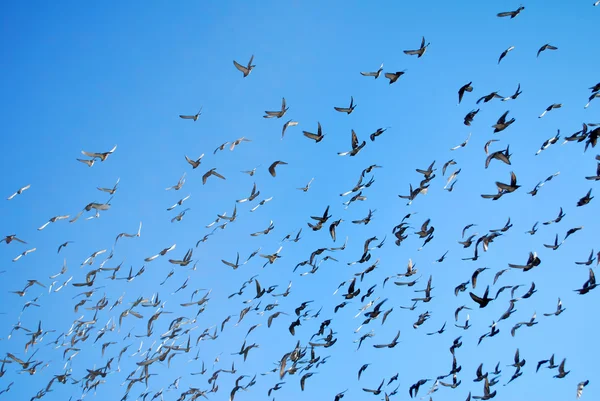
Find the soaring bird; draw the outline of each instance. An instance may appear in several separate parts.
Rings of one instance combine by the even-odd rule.
[[[269,166],[268,170],[272,177],[276,177],[276,172],[275,168],[279,165],[286,165],[289,163],[282,161],[275,161]]]
[[[7,200],[11,200],[16,196],[22,194],[25,190],[29,189],[31,185],[29,184],[25,186],[17,190],[17,191],[7,198]]]
[[[562,104],[554,103],[546,108],[543,113],[539,116],[538,117],[538,118],[542,118],[546,113],[554,109],[557,109],[562,107]]]
[[[353,96],[351,96],[351,101],[349,107],[335,107],[334,105],[334,109],[339,112],[344,112],[348,114],[351,114],[357,105],[355,105],[353,100]]]
[[[198,112],[194,115],[180,115],[178,116],[182,119],[190,119],[194,121],[197,121],[200,115],[201,115],[202,107],[201,107]]]
[[[385,73],[385,76],[388,80],[389,78],[389,83],[390,85],[396,82],[401,76],[405,74],[406,70],[402,70],[404,71],[399,71],[391,73]]]
[[[413,50],[405,50],[404,53],[408,55],[417,55],[418,57],[419,58],[423,56],[426,51],[427,47],[431,44],[429,43],[425,44],[425,39],[426,38],[422,37],[421,45],[419,49]]]
[[[92,152],[82,151],[81,153],[93,159],[100,159],[101,162],[105,161],[108,157],[110,155],[117,149],[117,145],[116,145],[109,151],[100,153],[96,152]]]
[[[255,66],[256,65],[252,65],[254,55],[252,55],[247,65],[243,66],[237,62],[238,61],[233,60],[233,63],[236,68],[243,73],[243,78],[247,77]]]
[[[540,53],[547,50],[558,50],[558,48],[549,44],[545,44],[539,49],[537,53],[537,57],[539,57]]]
[[[373,77],[376,79],[378,78],[383,70],[383,68],[384,64],[382,63],[378,70],[375,72],[360,72],[360,73],[362,76]]]
[[[505,12],[501,12],[497,14],[497,17],[509,17],[512,19],[514,18],[521,13],[521,11],[525,9],[525,7],[524,6],[520,6],[517,10]]]

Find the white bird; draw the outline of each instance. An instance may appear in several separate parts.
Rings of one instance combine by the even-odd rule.
[[[167,209],[167,211],[171,211],[172,210],[178,206],[182,205],[183,202],[190,198],[191,194],[181,199],[175,204]]]
[[[40,231],[42,230],[51,223],[53,223],[60,220],[67,219],[71,216],[69,215],[62,215],[58,216],[55,216],[49,219],[50,220],[36,230]]]
[[[118,184],[119,184],[120,180],[120,178],[118,178],[113,188],[104,188],[98,187],[96,188],[100,191],[106,192],[112,195],[116,192]]]
[[[11,200],[16,196],[22,194],[25,190],[29,189],[31,185],[29,184],[25,186],[16,191],[16,192],[7,198],[7,200]]]
[[[469,135],[467,139],[462,143],[450,149],[452,151],[456,150],[460,148],[465,147],[470,139],[471,135],[471,133],[469,133]]]
[[[285,133],[288,127],[295,126],[296,126],[300,123],[299,122],[291,120],[289,120],[283,125],[282,132],[282,140],[283,138]]]
[[[273,197],[271,197],[263,200],[253,208],[249,211],[253,212],[259,208],[257,207],[259,207],[263,205],[273,199]]]
[[[35,251],[36,251],[36,248],[31,248],[33,249],[27,250],[25,251],[13,259],[11,260],[14,262],[18,261],[21,257],[26,256],[26,255]]]
[[[181,189],[185,182],[185,179],[186,173],[184,173],[176,185],[166,188],[166,190],[169,190],[173,189],[177,190]]]
[[[159,256],[163,256],[167,253],[175,249],[176,245],[177,244],[173,244],[171,247],[167,248],[164,249],[157,254],[153,256],[149,257],[144,260],[147,262],[149,262],[159,257]]]
[[[105,161],[108,157],[110,155],[117,149],[117,145],[115,145],[110,151],[106,152],[99,153],[97,152],[90,152],[82,151],[81,153],[93,159],[99,158],[101,162]]]

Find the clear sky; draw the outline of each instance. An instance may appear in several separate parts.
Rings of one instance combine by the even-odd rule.
[[[600,290],[577,294],[597,264],[576,265],[600,250],[599,198],[580,208],[576,204],[592,187],[592,196],[599,196],[598,182],[584,179],[596,174],[598,148],[584,151],[585,142],[562,142],[586,123],[600,123],[600,98],[584,108],[599,77],[600,48],[592,36],[600,11],[591,0],[529,2],[516,18],[499,18],[495,14],[518,9],[520,2],[276,1],[257,2],[3,2],[1,8],[2,133],[0,235],[16,234],[23,242],[0,243],[0,353],[6,361],[0,391],[15,383],[0,399],[28,400],[38,394],[46,400],[120,400],[131,379],[144,374],[137,364],[190,341],[190,352],[171,350],[172,360],[150,364],[148,383],[133,383],[127,399],[162,398],[175,401],[191,387],[211,392],[213,372],[235,366],[235,374],[221,372],[208,399],[228,399],[238,377],[245,387],[256,374],[256,384],[236,393],[235,400],[330,400],[346,389],[344,401],[382,399],[400,385],[392,400],[409,399],[409,388],[420,379],[434,379],[421,386],[417,398],[425,396],[437,378],[452,370],[451,342],[461,335],[463,346],[455,351],[461,384],[454,389],[439,385],[433,400],[461,400],[483,394],[483,382],[473,382],[478,364],[491,373],[499,361],[502,373],[493,389],[498,400],[575,400],[578,382],[590,379],[581,399],[600,400],[595,341],[600,322],[596,309]],[[468,294],[481,295],[489,284],[492,298],[501,287],[518,285],[513,298],[521,298],[534,282],[537,293],[515,302],[515,313],[498,323],[499,335],[476,342],[509,307],[510,287],[482,310]],[[513,226],[470,262],[476,244],[465,250],[458,242],[466,224],[475,240],[504,225],[509,217]],[[328,318],[336,343],[329,347],[315,347],[316,356],[327,362],[307,369],[311,337]],[[298,342],[307,352],[296,374],[269,373]],[[401,198],[424,179],[415,169],[426,169],[434,161],[436,170],[426,195],[418,195],[410,206]],[[393,309],[382,326],[382,315],[357,331],[365,316],[355,317],[364,304],[385,300],[381,312]],[[508,183],[513,170],[521,187],[494,202],[479,195],[497,193],[495,181]],[[542,263],[528,272],[510,269],[493,284],[495,274],[511,264],[525,264],[530,251],[536,251]],[[345,205],[364,168],[373,164],[381,166],[365,176],[364,200]],[[511,166],[494,159],[486,170],[484,144],[491,138],[490,153],[510,147]],[[263,268],[266,259],[258,255],[235,270],[220,261],[244,262],[253,251],[267,256],[282,247],[279,259]],[[535,365],[554,354],[557,365],[566,357],[566,378],[553,378],[559,371]],[[263,288],[278,286],[257,300],[254,281],[239,296],[228,297],[254,275]],[[76,160],[86,152],[107,152],[116,145],[114,153],[90,167]],[[408,238],[396,247],[392,230],[410,212]],[[102,268],[122,267],[111,281],[112,270],[98,271],[91,287],[76,287],[113,252]],[[326,251],[314,258],[317,272],[307,265],[293,269],[319,248],[341,247],[348,237],[346,250]],[[224,221],[207,228],[224,211],[229,217],[237,206],[237,219],[196,245]],[[106,203],[111,206],[96,219],[92,210],[69,223],[89,202]],[[361,293],[335,314],[353,276]],[[367,144],[355,157],[337,155],[351,149],[351,129]],[[509,98],[520,84],[522,93],[516,100],[475,102],[492,91]],[[494,135],[492,126],[507,109],[515,124]],[[431,301],[407,310],[412,298],[420,297],[432,276]],[[428,218],[435,231],[429,244],[414,234]],[[5,354],[41,363],[32,376]],[[318,232],[307,227],[328,205],[331,217]],[[505,386],[513,374],[515,350],[526,360],[521,376]],[[455,296],[453,289],[483,267],[477,283]],[[297,319],[294,310],[307,300],[306,314],[292,336],[287,328]],[[279,111],[284,96],[289,109],[282,118],[263,119],[265,110]],[[364,241],[375,236],[373,243],[369,262],[348,265],[362,258]],[[133,306],[133,313],[118,320],[138,299],[155,300],[158,294],[160,306]],[[245,79],[231,61],[245,65],[253,54],[255,68]],[[114,357],[106,376],[87,381],[88,371],[101,368]],[[316,131],[318,121],[326,137],[318,144],[301,133]],[[192,262],[187,266],[172,265],[167,259],[181,259],[193,248]],[[443,189],[451,172],[461,169],[452,193]],[[563,239],[568,230],[583,226],[555,250],[543,246]],[[414,276],[385,278],[404,272],[410,258],[418,271]],[[423,36],[429,45],[422,58],[403,52],[419,48]],[[46,395],[42,392],[54,376],[69,373],[67,385],[55,381]],[[474,89],[458,104],[458,89],[470,81]],[[536,156],[543,143],[559,131],[560,140]],[[537,324],[510,332],[515,323],[528,322],[535,311]],[[398,346],[379,350],[372,345],[389,343],[400,329]],[[248,141],[213,153],[221,144],[245,137]],[[169,340],[169,325],[179,317],[184,324]],[[538,182],[560,171],[533,196],[528,194]],[[407,71],[391,86],[383,73]],[[235,203],[250,195],[254,182],[261,193],[251,202]],[[149,263],[143,260],[175,244],[175,249]],[[357,107],[350,115],[333,109],[348,106],[352,96]],[[340,219],[335,243],[328,233],[329,224]],[[203,186],[202,175],[214,167],[226,180],[211,175]],[[207,304],[184,307],[180,304],[199,300],[210,291]],[[470,127],[463,124],[466,113],[480,108]],[[251,348],[246,361],[237,354],[245,340]],[[141,237],[114,239],[120,233],[135,234],[142,221]],[[375,211],[369,224],[352,224],[370,211]],[[566,310],[559,316],[543,316],[556,310],[558,297]],[[71,216],[38,230],[51,216]],[[195,159],[204,154],[199,167],[193,170],[184,157]],[[275,161],[284,161],[272,178],[267,168]],[[160,309],[151,334],[147,337],[148,320]],[[412,326],[425,311],[431,317],[416,329]],[[197,340],[204,331],[216,331],[218,338]],[[281,135],[283,123],[291,119],[299,123]],[[178,115],[193,115],[202,107],[198,121],[180,119]],[[301,229],[298,243],[281,239]],[[186,173],[182,189],[166,191]],[[377,70],[384,63],[379,79],[359,74]],[[472,307],[454,320],[454,311],[461,305]],[[558,223],[541,224],[556,218],[561,207],[566,216]],[[104,250],[91,264],[81,265],[92,253]],[[384,378],[381,395],[374,395],[361,389],[376,389]],[[469,313],[471,328],[456,328]],[[268,398],[267,391],[281,381],[286,383]],[[535,55],[545,43],[559,48]],[[113,196],[96,188],[111,188],[120,179]],[[4,200],[26,184],[30,187],[10,200]],[[190,194],[189,199],[169,212],[167,208]],[[255,306],[237,326],[242,309]],[[456,162],[442,175],[442,165],[453,158]],[[274,227],[267,235],[249,235],[267,229],[272,220]],[[300,378],[314,372],[301,392]],[[356,275],[380,261],[363,279]],[[355,341],[372,331],[359,350]],[[268,317],[284,311],[267,329]],[[388,126],[373,142],[368,135]],[[551,104],[563,105],[537,118]],[[128,282],[125,278],[143,268],[143,273]],[[419,279],[413,287],[393,285]],[[170,220],[189,207],[180,222]],[[53,279],[60,271],[65,260],[69,270]],[[29,279],[36,283],[19,296]],[[500,53],[515,46],[499,64]],[[525,234],[538,221],[537,234]],[[297,190],[314,178],[307,192]],[[357,382],[359,367],[369,364]],[[467,146],[450,151],[469,137]],[[240,172],[257,168],[254,177]],[[95,315],[94,305],[108,304]],[[36,248],[13,263],[19,253]],[[260,201],[273,199],[251,212]],[[57,254],[59,244],[72,241]],[[41,321],[42,336],[34,335]],[[373,285],[372,295],[360,301]],[[311,339],[323,345],[322,335]],[[448,251],[444,262],[434,262]]]

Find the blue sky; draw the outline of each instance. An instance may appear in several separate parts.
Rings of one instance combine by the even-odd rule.
[[[514,19],[495,17],[498,12],[518,9],[518,2],[358,2],[285,2],[177,2],[130,2],[108,5],[74,3],[2,4],[3,147],[1,190],[5,198],[28,183],[31,187],[11,200],[0,201],[0,236],[15,234],[28,243],[0,244],[1,353],[43,362],[35,375],[20,374],[17,363],[6,364],[0,391],[15,381],[5,399],[30,399],[65,369],[64,349],[50,344],[77,319],[91,320],[95,311],[85,309],[106,297],[109,306],[99,311],[88,340],[75,346],[82,349],[67,366],[74,381],[84,378],[87,369],[102,367],[126,345],[129,349],[88,399],[119,399],[125,394],[126,379],[144,357],[131,355],[140,347],[156,351],[172,319],[195,316],[198,307],[182,308],[197,288],[196,301],[211,289],[206,309],[189,326],[192,349],[150,369],[149,386],[135,384],[129,394],[130,401],[148,390],[150,399],[163,388],[165,400],[175,400],[189,387],[211,390],[207,380],[215,370],[236,367],[236,374],[220,373],[215,400],[228,397],[238,375],[256,376],[256,385],[236,394],[236,400],[267,399],[267,390],[280,381],[276,373],[266,375],[299,340],[304,347],[326,318],[338,341],[332,347],[315,349],[320,358],[331,356],[299,390],[301,373],[285,376],[283,388],[271,394],[277,399],[330,399],[348,388],[343,400],[380,399],[400,385],[395,399],[406,399],[412,383],[448,373],[453,362],[448,348],[459,335],[464,343],[456,352],[462,383],[455,389],[441,387],[432,396],[435,401],[466,399],[468,393],[483,395],[483,384],[473,382],[478,364],[491,371],[500,362],[496,399],[574,399],[578,382],[589,379],[583,399],[598,399],[600,392],[592,374],[598,354],[591,345],[600,322],[592,307],[599,300],[596,290],[581,296],[574,292],[588,279],[588,267],[574,264],[600,249],[597,199],[580,208],[575,204],[590,188],[597,195],[597,183],[583,178],[595,174],[597,148],[584,152],[584,143],[563,143],[563,138],[581,129],[582,123],[599,123],[600,99],[583,108],[597,80],[598,46],[588,39],[600,8],[586,1],[569,4],[555,0],[530,4]],[[122,266],[117,278],[145,267],[144,273],[132,281],[107,279],[112,272],[99,272],[89,301],[75,313],[73,308],[87,288],[72,287],[107,258],[119,233],[134,233],[143,221],[140,238],[120,238],[106,267]],[[468,291],[481,295],[489,283],[492,297],[502,285],[521,285],[514,297],[524,295],[533,281],[538,292],[515,303],[515,314],[498,323],[499,335],[476,342],[509,306],[510,288],[482,310],[470,299]],[[468,231],[478,237],[504,225],[509,216],[514,226],[475,261],[462,261],[474,253],[458,244],[464,225],[477,224]],[[363,302],[356,298],[335,314],[332,309],[344,299],[335,289],[377,260],[380,264],[359,283],[362,295],[376,283],[374,294]],[[95,188],[112,187],[120,179],[109,209],[97,219],[57,222],[36,230],[54,215],[76,215],[88,202],[105,202],[111,197]],[[138,297],[151,298],[157,292],[165,305],[151,337],[139,338],[157,307],[135,307],[144,319],[127,316],[119,329],[118,318]],[[382,165],[370,174],[376,181],[362,192],[368,199],[345,208],[340,194],[354,187],[363,169],[372,164]],[[254,202],[237,204],[238,218],[195,247],[214,227],[206,228],[221,212],[231,215],[237,199],[247,198],[255,182],[260,194]],[[423,179],[414,169],[426,169],[434,159],[436,171],[428,192],[409,205],[399,197]],[[383,326],[379,318],[355,332],[365,317],[353,318],[365,302],[388,299],[381,309],[393,309]],[[245,305],[255,294],[253,282],[240,297],[227,298],[255,274],[263,287],[278,285],[274,293],[282,293],[292,281],[289,297],[266,296]],[[338,259],[323,261],[316,273],[300,276],[311,267],[293,268],[319,248],[341,246],[348,237],[346,250],[322,254]],[[44,399],[80,399],[84,382],[54,385]],[[492,286],[495,273],[511,264],[524,264],[530,251],[536,251],[543,263],[529,272],[508,271]],[[494,202],[479,195],[496,192],[495,181],[508,182],[514,170],[522,187]],[[404,272],[409,258],[416,264],[418,284],[400,288],[384,278]],[[491,152],[510,146],[512,166],[495,161],[485,170],[484,144],[492,138]],[[259,255],[235,271],[220,261],[246,260],[250,253],[272,254],[281,246],[280,259],[264,268]],[[347,265],[361,257],[364,241],[373,236],[386,242],[367,263]],[[293,337],[287,328],[297,318],[293,310],[306,300],[316,318],[304,320]],[[82,151],[105,152],[117,145],[115,153],[90,168],[76,160]],[[29,330],[54,330],[25,353],[28,335],[22,330],[9,333],[18,321]],[[360,76],[360,71],[376,71],[382,62],[385,72],[407,71],[396,83]],[[571,372],[563,379],[552,378],[558,371],[534,366],[554,354]],[[412,311],[403,309],[423,289],[432,275],[433,299]],[[407,213],[412,213],[406,241],[396,247],[392,230]],[[435,228],[434,239],[419,251],[423,240],[413,234],[427,218]],[[517,100],[474,103],[494,90],[507,98],[520,84],[523,92]],[[336,154],[351,149],[351,130],[368,143],[355,158]],[[306,223],[329,207],[332,217],[321,231],[313,232]],[[514,370],[511,365],[516,348],[526,360],[522,376],[506,386]],[[454,296],[454,288],[484,266],[476,287]],[[454,310],[464,304],[474,309],[461,312],[460,325],[469,312],[472,327],[465,331],[454,326]],[[235,327],[241,309],[260,302],[260,311],[275,301],[280,305],[262,315],[253,310]],[[237,354],[250,326],[262,324],[247,337],[247,344],[258,343],[245,361]],[[516,123],[494,135],[492,126],[506,110]],[[264,110],[278,110],[284,96],[290,109],[281,119],[263,119]],[[584,226],[554,251],[543,246],[578,226]],[[246,64],[252,54],[256,68],[244,79],[231,60]],[[361,388],[375,388],[398,372],[399,378],[376,397]],[[326,136],[318,145],[302,135],[302,131],[315,132],[319,121]],[[193,247],[193,263],[185,268],[167,262],[181,257]],[[423,35],[430,45],[421,59],[402,52],[418,48]],[[218,327],[219,338],[194,343],[204,329]],[[536,311],[538,324],[509,333],[515,323],[528,320]],[[400,329],[400,342],[394,349],[374,349],[373,345],[389,342]],[[449,174],[461,169],[453,192],[442,190]],[[457,105],[457,89],[472,80],[474,89]],[[336,112],[333,106],[347,106],[352,95],[357,106],[351,115]],[[559,130],[562,138],[539,155],[534,153]],[[334,244],[326,230],[332,221],[342,218]],[[527,194],[538,182],[559,171],[534,197]],[[216,147],[242,137],[252,140],[214,153]],[[22,298],[15,294],[32,278],[47,287],[32,286]],[[143,260],[174,244],[176,249],[150,263]],[[214,167],[226,180],[211,177],[202,185],[202,174]],[[92,266],[79,267],[91,253],[105,249]],[[371,330],[375,333],[357,352],[354,341]],[[186,182],[180,191],[165,191],[186,172]],[[567,310],[559,316],[542,316],[555,310],[559,296]],[[470,128],[462,124],[465,114],[480,108]],[[94,344],[98,331],[115,321],[117,326]],[[366,226],[350,223],[365,216],[375,209],[373,220]],[[204,153],[201,166],[193,170],[183,157],[197,158]],[[286,161],[272,178],[266,169],[276,160]],[[427,310],[432,316],[417,330],[411,326]],[[282,125],[289,119],[300,122],[281,138]],[[194,114],[202,107],[199,121],[181,120],[178,114]],[[288,312],[267,328],[268,316],[277,311]],[[368,135],[379,128],[391,127],[372,143]],[[542,225],[557,216],[561,206],[566,215],[558,224]],[[280,241],[303,228],[298,243]],[[188,194],[191,198],[173,211],[165,210]],[[441,167],[451,158],[458,162],[442,176]],[[275,227],[268,235],[249,236],[268,227],[271,220]],[[563,105],[538,119],[544,109],[555,102]],[[559,48],[535,55],[546,42]],[[508,46],[516,46],[498,65],[498,57]],[[69,270],[58,278],[48,279],[60,271],[65,259]],[[533,237],[525,233],[537,220],[539,230]],[[183,209],[190,208],[180,222],[170,222]],[[36,251],[12,262],[18,254],[35,247]],[[450,150],[472,134],[465,148]],[[74,241],[57,255],[56,248],[65,241]],[[259,201],[272,197],[271,201],[250,213]],[[72,276],[70,284],[56,293],[54,289]],[[21,312],[24,304],[39,296],[37,303]],[[445,333],[426,336],[446,323]],[[174,342],[184,347],[189,335],[183,335]],[[179,390],[166,390],[180,376]],[[358,368],[371,364],[357,382]],[[418,393],[423,397],[432,385],[431,380]],[[207,374],[193,375],[204,362]],[[309,192],[298,191],[314,177]],[[257,168],[253,178],[240,172]],[[220,331],[221,322],[231,314],[231,320]],[[433,262],[448,250],[444,263]],[[108,310],[122,294],[122,304]],[[173,294],[188,279],[188,288]],[[112,343],[101,356],[102,343]],[[159,286],[172,269],[175,274]]]

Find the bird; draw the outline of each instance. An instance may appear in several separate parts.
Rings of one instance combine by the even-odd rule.
[[[351,141],[352,149],[351,151],[343,152],[338,152],[338,155],[343,156],[348,155],[352,156],[356,156],[360,151],[366,145],[366,141],[363,140],[361,144],[359,141],[355,131],[352,128],[351,133]]]
[[[11,200],[18,195],[21,195],[23,192],[31,187],[31,184],[29,184],[25,186],[20,188],[14,193],[7,198],[7,200]]]
[[[507,114],[508,116],[509,111],[507,111],[498,119],[496,124],[491,127],[494,128],[494,133],[497,133],[503,131],[513,123],[515,122],[515,118],[510,119],[512,120],[506,121]]]
[[[226,178],[222,175],[216,172],[216,168],[213,168],[208,171],[202,176],[202,181],[203,185],[205,185],[207,180],[210,176],[214,176],[224,180],[226,180]]]
[[[307,131],[303,131],[303,135],[306,137],[315,141],[315,143],[319,143],[324,138],[325,134],[323,134],[322,129],[320,122],[318,122],[317,133],[315,134]]]
[[[204,156],[204,154],[202,154],[196,159],[194,160],[190,159],[186,154],[185,157],[186,161],[191,165],[193,169],[196,169],[201,163],[201,161]]]
[[[557,109],[562,107],[562,104],[554,103],[546,108],[542,114],[538,116],[538,118],[542,118],[546,113],[554,109]]]
[[[61,220],[67,219],[71,216],[67,215],[58,215],[60,216],[55,216],[51,218],[44,224],[37,229],[39,231],[43,230],[46,227],[51,223]]]
[[[498,65],[502,60],[503,58],[511,51],[515,49],[515,46],[510,46],[510,47],[503,51],[498,60]]]
[[[282,161],[275,161],[269,166],[268,170],[270,174],[272,177],[276,177],[276,172],[275,168],[279,165],[286,165],[289,163]]]
[[[549,44],[545,44],[538,50],[537,55],[538,58],[540,54],[540,53],[547,50],[558,50],[558,48]]]
[[[288,111],[289,107],[286,106],[286,102],[285,98],[282,98],[282,103],[281,110],[279,111],[265,111],[265,115],[262,117],[267,118],[281,118]]]
[[[186,174],[185,172],[180,179],[178,181],[176,185],[166,188],[166,190],[170,190],[172,189],[177,190],[181,189],[185,182],[185,178]]]
[[[482,297],[480,297],[471,292],[469,294],[473,301],[474,301],[478,304],[480,308],[484,308],[494,299],[492,298],[488,298],[489,291],[489,287],[488,285]]]
[[[520,89],[520,83],[519,83],[517,88],[514,94],[508,97],[502,98],[501,101],[515,100],[522,92]]]
[[[300,123],[296,121],[294,121],[290,119],[285,123],[284,124],[282,130],[282,138],[281,136],[282,140],[284,136],[287,129],[288,128],[292,126],[296,126]]]
[[[351,96],[351,101],[349,107],[334,107],[335,110],[339,112],[347,113],[348,115],[352,113],[357,105],[355,105],[353,100],[353,96]]]
[[[202,111],[202,106],[197,113],[193,115],[180,115],[178,116],[182,119],[189,119],[195,121],[197,121],[199,117],[200,116]]]
[[[509,17],[512,19],[514,18],[522,12],[525,8],[524,6],[520,6],[517,10],[505,12],[501,12],[497,14],[497,17]]]
[[[404,71],[390,72],[384,74],[385,78],[389,79],[389,83],[390,85],[396,82],[400,77],[406,73],[406,70],[402,70]]]
[[[375,72],[360,72],[360,73],[362,76],[373,77],[376,79],[378,78],[383,70],[383,68],[384,64],[382,63],[378,70]]]
[[[247,65],[243,66],[236,61],[234,60],[233,59],[233,63],[236,68],[243,73],[243,78],[247,77],[255,66],[255,65],[252,64],[254,57],[254,55],[252,55]]]
[[[5,242],[6,244],[10,244],[12,241],[16,241],[25,244],[27,244],[28,243],[16,237],[16,234],[12,234],[12,235],[5,236],[5,237],[0,239],[0,243]]]
[[[422,57],[426,51],[427,47],[431,44],[429,43],[425,44],[425,39],[426,38],[422,37],[421,45],[419,49],[413,50],[404,50],[404,53],[408,55],[417,55],[418,58]]]
[[[580,398],[583,392],[584,387],[588,385],[589,384],[589,380],[586,380],[579,383],[578,383],[577,387],[577,391],[576,395],[578,400]],[[594,4],[595,6],[600,5],[600,0]]]
[[[104,162],[108,157],[110,155],[117,149],[117,145],[115,145],[110,151],[106,152],[99,153],[97,152],[92,152],[82,151],[81,153],[93,159],[98,159],[102,162]]]
[[[472,92],[473,90],[472,81],[464,85],[459,89],[458,94],[458,104],[460,104],[462,100],[465,93],[466,92]]]

